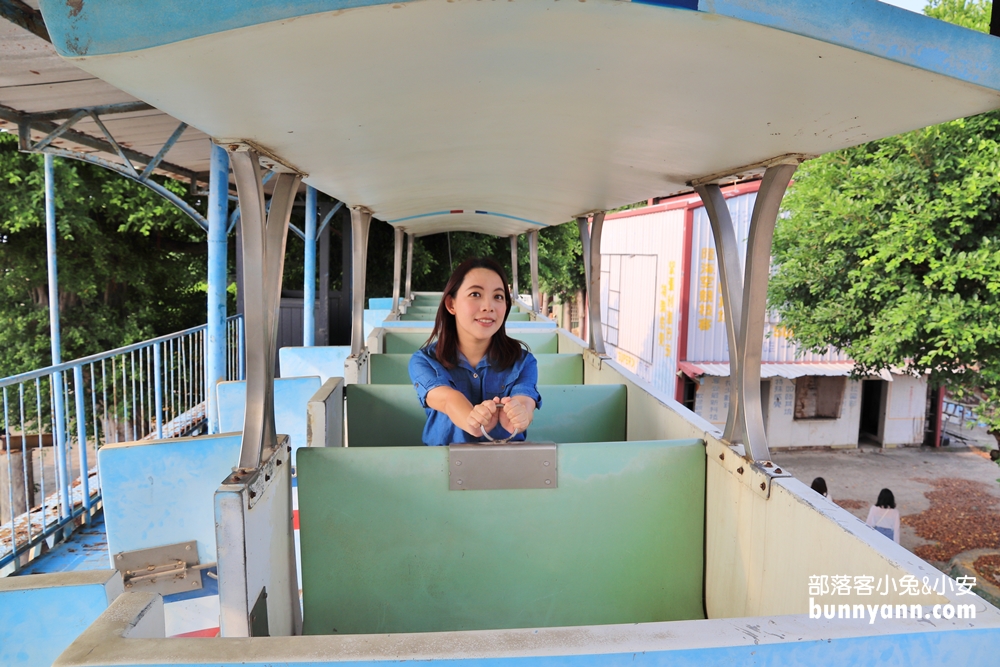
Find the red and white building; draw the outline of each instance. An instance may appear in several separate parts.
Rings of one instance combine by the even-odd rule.
[[[663,200],[658,204],[607,215],[602,238],[601,288],[602,326],[608,354],[618,362],[715,425],[725,425],[728,408],[729,356],[716,253],[708,215],[696,193]],[[800,351],[773,312],[767,320],[762,356],[762,392],[768,441],[772,448],[819,446],[856,447],[861,439],[888,447],[923,443],[927,410],[927,384],[924,379],[887,372],[872,379],[854,380],[849,377],[853,362],[834,348],[821,355]],[[750,219],[760,181],[751,181],[723,188],[744,259]]]

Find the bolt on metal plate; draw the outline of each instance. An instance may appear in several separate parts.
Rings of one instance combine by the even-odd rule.
[[[475,445],[457,444],[449,446],[449,490],[553,489],[558,488],[557,455],[557,445],[553,443],[519,443],[498,445]]]
[[[114,556],[115,568],[121,573],[127,591],[153,591],[165,595],[181,592],[201,589],[202,585],[198,557],[197,544],[194,540],[177,544],[119,553]]]

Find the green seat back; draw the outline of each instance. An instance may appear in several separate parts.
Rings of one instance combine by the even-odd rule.
[[[386,330],[384,336],[383,352],[389,354],[411,354],[421,347],[427,340],[430,335],[430,331],[422,332],[397,332]],[[522,333],[518,332],[508,334],[513,337],[526,343],[534,354],[553,354],[558,352],[558,336],[554,333]]]
[[[345,635],[639,623],[703,618],[705,450],[701,440],[560,444],[557,456],[558,488],[479,491],[448,491],[449,448],[314,448],[298,450],[298,484],[305,633]]]
[[[583,371],[583,359],[582,354],[536,354],[536,359],[538,367],[539,384],[548,385],[558,385],[562,384],[571,385],[583,384],[584,380]]]
[[[422,433],[426,418],[425,410],[419,404],[414,387],[409,384],[355,384],[345,386],[347,427],[347,445],[351,447],[414,446],[422,445]]]
[[[412,354],[373,354],[369,356],[370,376],[370,384],[410,384],[408,365]]]
[[[626,389],[624,385],[539,385],[543,403],[528,431],[529,440],[542,442],[594,442],[626,440]],[[349,447],[413,446],[421,445],[423,427],[426,421],[426,413],[419,403],[413,386],[408,384],[360,384],[346,386],[348,442]]]
[[[538,366],[539,384],[551,385],[556,384],[583,384],[583,362],[581,354],[537,354],[536,358]],[[369,357],[371,384],[410,384],[408,366],[411,354],[374,354]]]

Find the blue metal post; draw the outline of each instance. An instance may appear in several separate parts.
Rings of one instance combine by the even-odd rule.
[[[77,419],[77,435],[80,452],[80,461],[84,514],[84,521],[89,524],[91,504],[90,500],[89,477],[85,416],[84,397],[85,388],[83,379],[82,366],[78,365],[73,368],[76,413]],[[95,436],[97,431],[95,423]]]
[[[61,347],[58,278],[57,273],[54,171],[53,155],[46,154],[44,158],[45,206],[50,332],[51,355],[52,365],[61,364]],[[53,403],[52,407],[55,425],[56,459],[61,518],[65,519],[69,517],[72,510],[69,497],[68,460],[66,448],[65,413],[62,372],[55,372],[50,377]]]
[[[153,348],[153,366],[154,388],[154,403],[156,426],[156,435],[157,439],[163,439],[163,417],[164,413],[163,408],[162,371],[162,362],[161,343],[154,343]]]
[[[225,150],[213,143],[211,150],[208,207],[208,311],[206,341],[205,387],[209,433],[219,433],[219,421],[216,388],[217,383],[226,379],[227,254],[229,156]]]
[[[316,267],[317,251],[316,247],[317,229],[317,192],[312,186],[307,186],[305,209],[305,231],[304,291],[303,306],[303,346],[313,346],[315,342],[315,312],[316,290]]]

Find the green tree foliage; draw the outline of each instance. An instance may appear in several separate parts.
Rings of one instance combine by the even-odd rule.
[[[775,272],[769,298],[801,346],[818,351],[834,345],[852,356],[861,375],[893,367],[917,374],[927,373],[932,386],[946,385],[959,392],[978,392],[985,401],[980,411],[996,431],[1000,423],[1000,128],[1000,111],[942,124],[827,155],[803,164],[783,203],[788,215],[779,222],[774,241]],[[928,4],[928,15],[983,30],[988,29],[991,2],[940,0]]]
[[[511,255],[509,237],[500,237],[468,232],[452,232],[417,238],[414,245],[413,289],[417,291],[441,291],[454,268],[467,258],[483,256],[492,258],[499,262],[510,278]],[[567,299],[584,287],[582,248],[576,222],[541,229],[539,233],[539,283],[541,292]],[[371,295],[390,295],[392,287],[392,259],[393,237],[391,227],[385,223],[373,222],[370,238],[371,253],[367,274]],[[520,235],[518,247],[518,280],[520,292],[530,295],[530,274],[528,240],[526,235]],[[372,257],[384,256],[373,265]]]
[[[78,162],[56,158],[55,163],[59,299],[63,360],[77,358],[205,322],[206,235],[185,215],[157,194],[108,170]],[[50,355],[44,204],[43,157],[18,153],[16,137],[0,132],[0,301],[0,377],[49,365]],[[160,182],[183,196],[186,185],[165,179]],[[189,199],[194,205],[203,206],[195,197]]]

